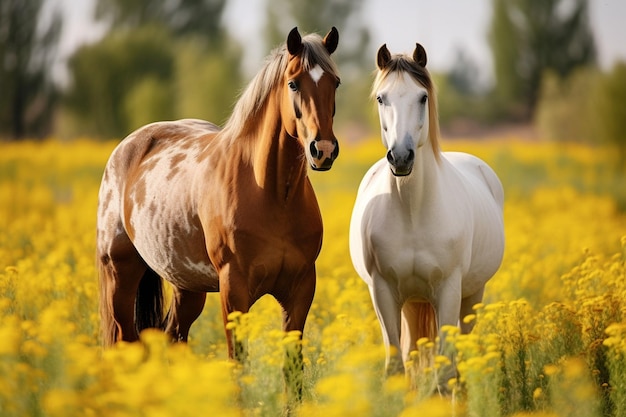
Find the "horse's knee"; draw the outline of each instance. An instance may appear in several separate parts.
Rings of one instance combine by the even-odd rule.
[[[405,372],[404,363],[401,357],[395,355],[391,355],[388,359],[385,370],[385,376],[390,377],[396,375],[400,375]]]

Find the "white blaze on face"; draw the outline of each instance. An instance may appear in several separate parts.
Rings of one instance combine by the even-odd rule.
[[[313,80],[316,84],[316,86],[324,73],[324,70],[318,65],[314,66],[309,72],[310,75]]]

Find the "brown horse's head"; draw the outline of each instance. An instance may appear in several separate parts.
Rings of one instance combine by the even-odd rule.
[[[329,170],[339,153],[339,146],[333,131],[333,119],[335,112],[335,92],[339,82],[336,67],[330,57],[337,47],[338,41],[338,31],[334,26],[323,39],[315,35],[309,35],[302,38],[296,27],[289,33],[287,41],[288,61],[283,81],[280,110],[282,121],[289,134],[301,142],[308,162],[314,170]]]

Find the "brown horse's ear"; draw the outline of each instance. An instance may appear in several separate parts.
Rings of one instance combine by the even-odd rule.
[[[426,52],[422,45],[418,43],[416,43],[416,47],[413,54],[413,59],[418,65],[422,67],[426,67],[427,61],[427,57]]]
[[[380,70],[382,70],[387,66],[391,59],[391,54],[388,49],[385,43],[379,49],[377,53],[377,65]]]
[[[287,39],[287,48],[290,55],[293,56],[299,55],[303,48],[302,38],[295,26],[290,32]]]
[[[339,38],[338,30],[333,26],[331,29],[324,38],[323,41],[325,47],[329,54],[329,55],[333,53],[336,49],[338,44]]]

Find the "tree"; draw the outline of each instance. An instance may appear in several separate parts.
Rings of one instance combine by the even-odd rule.
[[[546,73],[542,81],[541,96],[537,106],[536,123],[543,136],[556,141],[574,141],[612,146],[615,150],[616,161],[621,170],[626,171],[626,105],[626,62],[618,62],[611,71],[605,73],[593,68],[581,68],[573,72],[567,78],[561,79],[553,72]]]
[[[550,140],[571,142],[594,143],[599,142],[599,116],[598,107],[601,96],[600,86],[604,75],[594,69],[581,67],[565,78],[561,78],[553,71],[547,71],[543,76],[540,94],[535,113],[534,122],[543,137]]]
[[[168,1],[144,0],[98,0],[97,18],[108,20],[112,30],[101,42],[81,48],[70,60],[71,85],[66,94],[66,118],[71,129],[99,137],[122,137],[141,125],[154,121],[187,117],[202,117],[216,122],[223,121],[240,86],[240,50],[232,44],[221,24],[221,16],[226,0],[178,0]]]
[[[593,36],[589,24],[587,0],[493,0],[494,10],[489,36],[493,56],[496,81],[495,94],[499,104],[505,107],[513,116],[523,120],[528,120],[532,117],[538,97],[542,74],[547,70],[551,70],[563,79],[577,67],[592,64],[595,60],[595,50]]]
[[[268,9],[267,39],[270,47],[279,44],[284,41],[286,35],[293,26],[298,26],[302,32],[318,32],[323,36],[332,26],[336,26],[340,32],[341,46],[337,51],[337,61],[341,63],[342,67],[350,66],[359,67],[364,62],[365,52],[370,42],[369,30],[358,16],[363,4],[361,0],[322,0],[313,2],[309,0],[275,0],[268,3]],[[342,68],[342,72],[346,70]]]
[[[597,111],[599,136],[602,140],[615,146],[618,151],[618,162],[623,172],[626,172],[626,107],[624,103],[626,103],[626,62],[620,62],[615,65],[611,72],[604,76],[600,84],[599,91]]]
[[[447,73],[433,74],[437,88],[438,103],[440,126],[448,134],[454,134],[458,132],[465,133],[472,129],[476,129],[482,124],[488,124],[493,122],[493,113],[486,98],[488,93],[487,87],[480,77],[480,69],[467,52],[457,47],[456,57],[451,68]]]
[[[98,43],[81,47],[70,59],[68,64],[72,80],[66,95],[66,107],[77,118],[80,130],[85,134],[103,137],[121,137],[137,126],[133,125],[134,120],[129,113],[128,96],[140,94],[145,98],[149,98],[149,94],[145,92],[146,86],[143,82],[146,78],[152,80],[152,85],[158,84],[162,90],[159,94],[159,103],[169,103],[173,101],[170,85],[174,69],[174,50],[171,39],[163,29],[155,27],[146,27],[142,29],[110,34]],[[160,109],[156,112],[157,118],[166,115],[173,116],[172,111]],[[144,113],[150,109],[142,108],[136,110]],[[141,89],[132,93],[135,88]],[[146,105],[154,106],[155,102]]]
[[[55,102],[56,92],[51,79],[50,71],[54,50],[57,45],[62,25],[62,19],[56,11],[51,18],[43,19],[42,12],[43,0],[2,0],[0,9],[0,135],[6,135],[15,139],[20,139],[27,135],[44,136],[50,128],[52,108]]]
[[[176,113],[178,117],[188,117],[206,119],[218,124],[224,123],[231,113],[238,92],[242,90],[244,81],[239,70],[241,66],[241,52],[237,46],[231,46],[224,44],[219,50],[210,50],[208,54],[200,41],[194,42],[188,41],[177,47],[175,88],[177,92]]]
[[[96,19],[110,20],[113,29],[128,28],[135,28],[146,25],[162,25],[168,28],[175,37],[185,36],[191,34],[198,35],[208,40],[219,41],[222,37],[221,18],[226,2],[225,0],[175,0],[171,1],[155,0],[98,0],[96,11]]]

